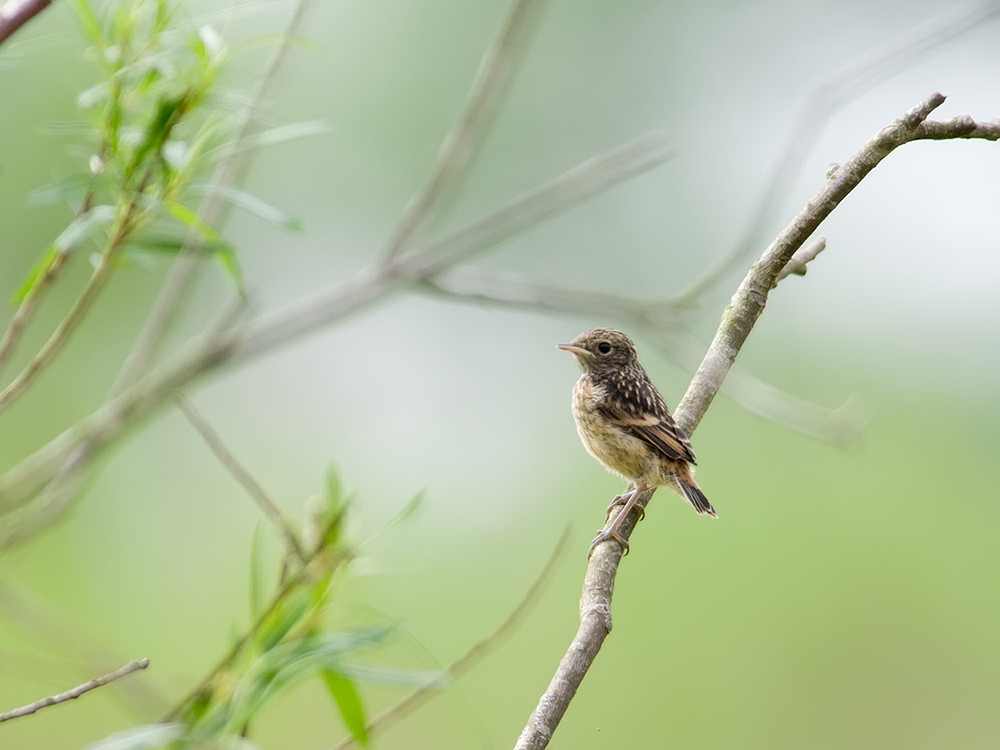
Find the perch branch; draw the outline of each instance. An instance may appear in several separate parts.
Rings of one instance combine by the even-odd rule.
[[[694,432],[713,400],[766,303],[768,294],[782,269],[822,222],[882,159],[904,143],[949,131],[953,137],[978,137],[994,140],[1000,139],[1000,122],[978,124],[968,118],[957,118],[947,123],[924,123],[929,114],[944,102],[945,96],[936,93],[902,115],[881,131],[843,165],[830,173],[826,183],[770,245],[753,265],[727,308],[715,337],[674,416],[678,424],[688,436]],[[616,574],[623,552],[621,545],[606,543],[596,548],[589,562],[581,596],[579,630],[515,745],[515,750],[539,750],[546,747],[612,626],[611,602]],[[639,514],[633,511],[618,532],[627,540],[638,522]],[[640,506],[646,505],[652,492],[640,498]]]
[[[0,714],[0,722],[3,722],[32,714],[41,709],[79,698],[86,693],[115,681],[136,671],[146,669],[149,665],[149,660],[145,658],[138,661],[132,661],[112,673],[93,679],[66,692],[48,697],[11,711]]]

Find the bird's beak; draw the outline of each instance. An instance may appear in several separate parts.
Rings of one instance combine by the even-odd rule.
[[[591,352],[586,349],[570,344],[560,344],[555,347],[557,348],[566,351],[578,356],[584,356],[588,357],[592,356]]]

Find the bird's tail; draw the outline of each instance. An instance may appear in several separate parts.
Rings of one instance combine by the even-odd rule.
[[[705,495],[697,485],[692,481],[681,481],[679,484],[684,497],[689,501],[698,513],[708,515],[717,519],[717,513]]]

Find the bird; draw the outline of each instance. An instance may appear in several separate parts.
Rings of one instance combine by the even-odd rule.
[[[596,328],[580,334],[570,342],[556,347],[574,355],[583,373],[573,388],[572,411],[579,435],[587,451],[607,468],[630,482],[630,489],[614,499],[608,509],[609,514],[616,505],[624,505],[610,527],[601,531],[591,544],[590,556],[600,543],[613,539],[619,543],[626,555],[630,546],[618,530],[643,493],[661,486],[669,486],[688,501],[698,513],[717,518],[717,513],[694,479],[695,453],[687,436],[671,415],[666,403],[639,362],[635,345],[625,333],[609,328]]]

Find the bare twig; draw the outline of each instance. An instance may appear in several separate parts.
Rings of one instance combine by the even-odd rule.
[[[148,367],[176,313],[185,290],[190,288],[190,279],[199,262],[197,251],[204,241],[200,234],[192,230],[188,235],[178,257],[172,265],[151,310],[110,391],[111,395],[115,395],[134,382]],[[250,102],[243,110],[230,141],[231,148],[215,169],[209,188],[198,209],[198,216],[205,225],[214,226],[219,222],[226,204],[218,188],[234,184],[241,169],[245,168],[250,155],[238,147],[252,134],[257,113],[287,54],[290,39],[295,35],[309,5],[309,0],[299,0],[284,33],[277,43],[262,72],[261,79]]]
[[[918,24],[886,42],[868,50],[852,59],[818,84],[806,98],[789,130],[790,135],[751,211],[745,228],[731,250],[713,262],[703,275],[680,295],[679,301],[693,305],[742,266],[762,244],[770,227],[780,219],[779,213],[790,194],[803,159],[817,143],[827,123],[840,108],[878,83],[911,65],[916,59],[926,55],[975,28],[1000,13],[1000,0],[960,3],[926,22]]]
[[[483,658],[498,648],[515,629],[536,601],[553,573],[564,551],[571,531],[567,526],[552,553],[535,580],[516,607],[497,629],[474,645],[463,655],[442,670],[444,678],[452,681],[466,672]],[[366,727],[370,735],[389,727],[421,706],[436,693],[436,683],[416,688],[401,700],[367,721]],[[347,736],[331,748],[331,750],[344,750],[357,744],[354,736]]]
[[[32,714],[41,709],[76,699],[88,692],[101,687],[139,670],[145,670],[149,665],[149,660],[145,658],[138,661],[133,661],[109,674],[91,680],[68,691],[39,700],[17,709],[0,714],[0,723]]]
[[[4,42],[13,34],[29,21],[50,5],[51,0],[7,0],[0,9],[0,45]]]
[[[246,470],[226,447],[217,434],[189,400],[182,393],[178,392],[173,395],[175,403],[191,424],[202,437],[224,467],[245,489],[264,514],[281,533],[290,552],[304,565],[308,562],[297,534],[281,511],[251,474]]]
[[[401,252],[427,218],[447,186],[469,162],[474,155],[477,137],[500,95],[515,63],[514,54],[519,37],[523,34],[529,12],[536,0],[513,0],[504,19],[483,55],[462,109],[442,143],[430,177],[427,182],[405,207],[402,216],[386,245],[385,260],[389,263]]]
[[[686,434],[691,435],[705,414],[766,303],[768,295],[779,273],[820,224],[882,159],[902,144],[941,132],[951,132],[954,138],[977,132],[990,141],[1000,139],[1000,121],[981,125],[958,118],[946,124],[923,124],[930,113],[944,102],[944,95],[935,94],[898,118],[874,137],[845,164],[831,173],[825,185],[778,236],[753,266],[727,307],[717,333],[675,414],[676,421]],[[611,599],[618,567],[623,553],[621,545],[607,543],[598,546],[590,559],[581,596],[579,630],[517,742],[515,750],[539,750],[547,745],[611,628]],[[639,513],[632,512],[618,532],[627,540],[639,519]],[[648,504],[650,494],[641,498],[640,505]]]
[[[793,274],[803,276],[807,274],[807,264],[816,258],[826,247],[826,239],[823,237],[818,237],[796,251],[785,266],[779,273],[774,282],[775,288],[779,282],[788,276]]]

